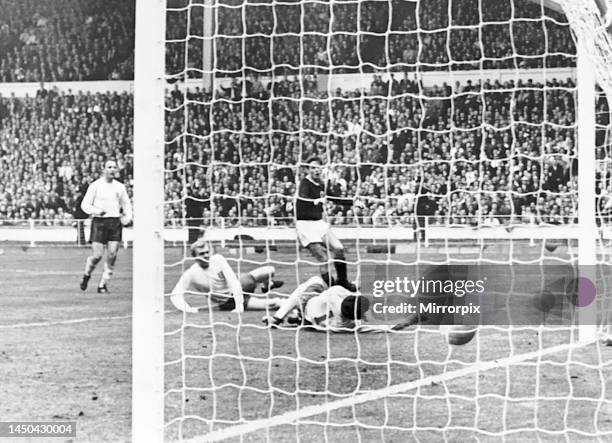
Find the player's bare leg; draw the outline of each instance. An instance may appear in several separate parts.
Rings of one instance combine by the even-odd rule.
[[[98,286],[98,293],[107,293],[108,291],[107,284],[112,276],[114,270],[114,266],[116,261],[119,247],[119,242],[115,241],[109,241],[107,245],[107,252],[106,261],[104,266],[104,270]]]
[[[356,286],[348,280],[347,264],[346,259],[345,250],[342,244],[333,231],[329,230],[325,235],[324,239],[328,247],[332,251],[334,258],[334,266],[336,270],[337,278],[336,284],[340,285],[352,292],[356,292]]]
[[[276,297],[271,299],[266,298],[250,297],[247,302],[245,306],[245,310],[258,310],[277,309],[280,305],[281,299]]]
[[[333,286],[333,279],[329,272],[328,259],[328,254],[326,249],[323,244],[319,243],[310,243],[307,247],[313,257],[320,263],[319,267],[321,276],[324,282],[329,286]]]
[[[328,286],[320,277],[311,277],[311,278],[297,287],[287,298],[283,299],[277,311],[273,315],[267,314],[262,320],[266,325],[274,327],[282,324],[292,311],[296,310],[299,314],[300,320],[302,316],[301,309],[301,300],[305,293],[317,294],[323,292]]]
[[[261,284],[262,293],[267,293],[274,289],[280,288],[284,283],[283,281],[273,279],[275,272],[275,268],[270,265],[265,265],[267,266],[262,266],[253,270],[248,273],[252,276],[256,283]]]
[[[245,309],[250,310],[257,310],[276,309],[280,304],[280,298],[276,297],[272,298],[264,297],[255,297],[251,296],[246,300]],[[252,295],[259,284],[252,272],[245,273],[240,276],[240,282],[244,293]],[[273,267],[269,267],[273,270]]]
[[[92,255],[87,258],[85,268],[84,274],[81,281],[80,286],[81,290],[86,290],[90,278],[93,271],[102,258],[104,249],[104,244],[97,242],[92,242]]]

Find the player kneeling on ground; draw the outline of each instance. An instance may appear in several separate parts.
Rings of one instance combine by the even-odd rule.
[[[280,298],[263,298],[251,297],[248,293],[254,293],[259,283],[264,294],[283,285],[283,281],[272,280],[275,270],[273,266],[263,266],[243,274],[238,277],[225,258],[220,254],[210,255],[211,246],[201,238],[191,246],[191,255],[196,258],[196,263],[183,273],[173,290],[171,296],[171,302],[178,310],[190,313],[198,312],[197,308],[190,306],[185,299],[185,293],[208,295],[212,301],[218,304],[220,310],[235,310],[240,313],[245,309],[251,310],[276,309],[280,304]]]
[[[354,294],[342,286],[333,286],[328,288],[321,276],[316,276],[299,285],[289,297],[283,301],[280,307],[273,316],[264,316],[263,323],[272,326],[280,325],[296,308],[298,312],[298,321],[317,329],[334,331],[351,330],[357,328],[369,307],[369,299]]]

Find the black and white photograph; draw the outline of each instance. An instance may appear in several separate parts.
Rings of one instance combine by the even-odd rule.
[[[129,442],[364,442],[606,442],[612,435],[612,0],[0,0],[0,305],[0,441]]]

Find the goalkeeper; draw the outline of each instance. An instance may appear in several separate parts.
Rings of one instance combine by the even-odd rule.
[[[341,286],[328,287],[320,276],[316,276],[299,285],[289,297],[283,301],[279,308],[273,316],[265,316],[263,322],[270,326],[279,326],[289,314],[296,308],[299,313],[299,319],[305,324],[321,330],[329,330],[335,332],[353,330],[359,327],[362,319],[369,307],[369,299],[356,295]]]
[[[272,280],[275,270],[273,266],[263,266],[243,274],[238,277],[225,258],[220,254],[210,255],[211,248],[207,241],[200,239],[191,245],[191,254],[197,261],[183,273],[173,290],[170,299],[175,308],[181,311],[191,313],[199,312],[197,308],[189,305],[185,299],[185,293],[208,295],[212,301],[218,304],[220,310],[241,312],[246,309],[253,310],[274,309],[278,307],[280,299],[276,298],[260,298],[252,297],[247,293],[254,293],[259,283],[264,294],[283,285],[282,281]]]

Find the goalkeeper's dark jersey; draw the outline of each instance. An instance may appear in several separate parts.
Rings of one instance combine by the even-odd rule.
[[[305,176],[300,183],[298,191],[298,195],[296,203],[296,216],[297,220],[321,220],[323,215],[324,205],[320,203],[314,205],[314,200],[324,197],[329,197],[329,199],[335,203],[349,206],[353,204],[353,199],[339,197],[340,191],[329,184],[325,190],[323,183],[316,183]]]

